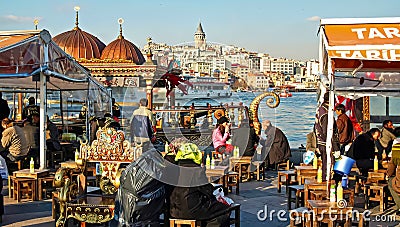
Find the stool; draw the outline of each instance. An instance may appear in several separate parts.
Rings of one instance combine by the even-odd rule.
[[[14,179],[12,179],[14,187],[13,193],[14,195],[14,199],[18,201],[16,202],[21,202],[22,197],[23,195],[27,195],[28,198],[27,199],[32,201],[36,200],[36,180],[31,178],[27,178],[11,177]]]
[[[257,181],[262,180],[264,180],[265,176],[265,166],[264,161],[253,161],[252,163],[256,168],[256,170],[252,173],[255,174],[256,174],[256,179]]]
[[[356,175],[355,178],[355,194],[359,194],[360,189],[362,188],[365,194],[365,190],[364,185],[367,180],[367,177],[365,176],[360,175]]]
[[[298,208],[300,207],[300,199],[303,204],[304,202],[304,185],[289,185],[287,188],[287,192],[288,199],[287,204],[288,202],[288,210],[291,210],[291,203],[294,202],[295,202],[295,207]],[[295,191],[295,198],[293,201],[292,196],[292,191]]]
[[[57,151],[51,151],[50,156],[50,166],[54,167],[57,162],[59,163],[64,161],[64,152],[61,150]]]
[[[181,225],[190,225],[192,227],[196,227],[196,220],[192,220],[176,219],[169,219],[170,221],[170,227],[176,227],[174,226],[181,227]]]
[[[43,198],[43,193],[45,196],[46,199],[48,193],[53,191],[54,189],[52,183],[53,185],[54,176],[46,176],[48,177],[39,178],[38,181],[38,200],[42,200]]]
[[[226,187],[228,190],[229,191],[227,192],[232,191],[232,186],[235,186],[236,194],[239,195],[239,183],[240,185],[239,173],[233,171],[229,171],[225,176],[226,178],[225,183],[227,184]]]
[[[380,206],[380,212],[384,212],[384,210],[387,206],[387,193],[388,185],[386,184],[365,184],[365,192],[366,192],[364,196],[365,198],[365,209],[368,209],[370,204],[368,203],[371,201],[375,201],[379,202]],[[374,194],[374,196],[371,195]]]
[[[281,191],[281,187],[284,183],[285,181],[286,189],[286,193],[288,193],[287,187],[296,181],[291,181],[291,178],[296,176],[296,172],[293,170],[286,170],[284,171],[278,171],[278,185],[277,189],[279,194]],[[281,180],[282,177],[284,177],[284,181]]]

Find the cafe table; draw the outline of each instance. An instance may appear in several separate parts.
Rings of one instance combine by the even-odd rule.
[[[41,185],[43,179],[49,180],[49,170],[47,169],[35,169],[33,173],[30,172],[30,169],[21,169],[23,170],[14,171],[11,178],[10,176],[8,180],[9,185],[13,184],[12,180],[18,178],[22,179],[25,178],[32,179],[35,181],[34,188],[34,197],[38,197],[33,199],[36,200],[41,200],[42,198],[42,189]],[[18,189],[13,187],[13,191]]]
[[[247,179],[249,179],[250,175],[250,166],[252,162],[252,157],[250,156],[244,156],[240,157],[230,157],[229,160],[229,169],[234,171],[235,168],[238,167],[239,179],[241,183],[242,179],[242,174],[243,176],[242,166],[246,166],[247,168]]]
[[[296,174],[297,174],[296,181],[299,183],[297,184],[302,184],[305,182],[302,182],[302,177],[316,177],[317,175],[317,169],[313,168],[313,166],[295,166]]]
[[[228,166],[213,166],[215,167],[206,168],[206,175],[209,181],[209,182],[213,182],[214,177],[215,178],[219,178],[218,181],[219,183],[223,185],[224,190],[227,190],[227,182],[225,182],[225,174],[229,173],[228,172]]]
[[[312,226],[315,227],[320,226],[320,223],[328,223],[328,227],[333,227],[336,221],[342,220],[346,222],[344,226],[349,227],[351,226],[352,214],[353,207],[338,207],[337,202],[331,202],[328,200],[308,200],[308,207],[312,212],[313,217],[312,218]]]

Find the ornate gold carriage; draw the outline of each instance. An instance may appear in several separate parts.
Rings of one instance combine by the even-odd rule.
[[[54,186],[59,189],[57,195],[60,207],[59,212],[59,217],[55,226],[64,226],[68,218],[73,218],[79,221],[89,223],[102,223],[110,221],[114,216],[114,203],[115,193],[119,186],[119,178],[123,169],[119,166],[124,163],[130,163],[135,159],[134,150],[131,146],[129,141],[125,140],[124,132],[110,127],[106,124],[105,128],[101,128],[96,132],[97,138],[90,146],[86,143],[82,143],[80,147],[79,156],[75,162],[65,165],[56,171]],[[100,190],[94,191],[88,190],[85,172],[89,163],[97,163],[100,171],[99,182]]]

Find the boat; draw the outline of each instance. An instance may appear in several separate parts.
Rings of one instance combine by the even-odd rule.
[[[192,87],[186,86],[187,94],[184,94],[181,90],[177,89],[176,92],[175,99],[178,100],[205,98],[214,99],[231,97],[232,93],[231,89],[228,83],[223,82],[214,77],[204,76],[183,76],[184,79],[189,81],[193,85]]]
[[[280,97],[292,97],[292,93],[290,93],[288,89],[283,89],[285,90],[281,90],[281,92],[279,94]]]

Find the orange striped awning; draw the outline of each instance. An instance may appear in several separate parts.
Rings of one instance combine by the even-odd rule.
[[[0,48],[6,47],[19,42],[23,40],[27,39],[35,35],[36,34],[25,34],[21,35],[14,35],[0,36]]]

